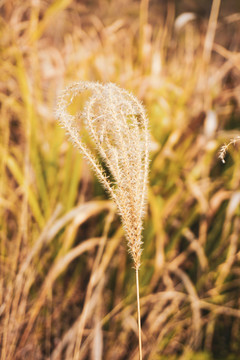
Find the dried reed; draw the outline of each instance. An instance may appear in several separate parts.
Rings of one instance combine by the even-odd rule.
[[[149,158],[149,140],[148,121],[143,107],[133,95],[111,83],[103,84],[92,82],[77,82],[66,88],[59,97],[56,113],[57,118],[66,130],[72,142],[83,154],[91,165],[97,176],[116,204],[124,226],[130,254],[131,254],[136,272],[136,281],[139,339],[139,356],[142,360],[141,325],[140,316],[139,283],[138,274],[142,249],[141,245],[142,221],[144,213],[148,178]],[[78,95],[86,91],[91,93],[82,111],[74,115],[70,114],[70,106]],[[105,170],[84,140],[85,129],[107,169]]]

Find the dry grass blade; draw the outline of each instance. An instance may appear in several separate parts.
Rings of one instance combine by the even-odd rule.
[[[101,244],[102,239],[98,238],[95,238],[87,240],[70,251],[56,263],[49,273],[45,280],[38,300],[35,304],[34,308],[31,313],[31,316],[28,322],[28,324],[25,330],[21,340],[21,344],[25,343],[40,309],[44,302],[48,291],[52,286],[54,282],[61,272],[62,272],[66,269],[70,262],[72,262],[75,258],[80,256],[84,252],[90,250],[96,246]]]

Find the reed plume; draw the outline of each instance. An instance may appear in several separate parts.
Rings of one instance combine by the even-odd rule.
[[[222,163],[225,163],[225,157],[229,147],[232,145],[234,145],[238,142],[240,141],[240,136],[238,136],[236,137],[232,139],[231,139],[229,143],[223,145],[220,150],[219,153],[219,159],[221,159]]]
[[[73,84],[65,89],[60,95],[55,116],[66,130],[72,142],[82,153],[88,161],[99,179],[116,204],[124,227],[130,253],[132,257],[136,274],[137,293],[140,359],[142,359],[141,331],[138,274],[142,249],[142,222],[145,208],[149,165],[149,140],[148,121],[143,106],[132,94],[112,83],[102,84],[94,82],[85,82],[81,81]],[[78,96],[85,92],[90,93],[81,112],[74,115],[70,113],[70,106]],[[105,170],[96,156],[91,150],[86,139],[86,132],[96,149],[107,170]]]

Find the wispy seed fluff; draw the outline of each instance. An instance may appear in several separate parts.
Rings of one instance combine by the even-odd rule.
[[[145,206],[148,179],[149,159],[149,140],[148,121],[143,106],[132,94],[112,83],[102,84],[94,82],[86,82],[82,81],[73,84],[65,89],[61,94],[58,100],[56,116],[59,121],[66,130],[72,142],[82,153],[89,162],[97,176],[116,204],[123,223],[130,252],[134,262],[134,266],[137,271],[140,267],[142,222]],[[70,112],[71,104],[76,102],[76,98],[85,92],[88,96],[82,111],[73,115]],[[110,180],[99,161],[90,149],[89,140],[93,142],[96,149],[112,176]],[[88,135],[90,139],[86,140]]]

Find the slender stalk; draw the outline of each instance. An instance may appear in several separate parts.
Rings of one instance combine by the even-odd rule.
[[[206,35],[205,40],[203,52],[203,58],[207,64],[208,63],[209,63],[211,56],[212,49],[215,35],[216,32],[217,22],[218,17],[221,3],[221,0],[213,0],[212,3],[211,11],[208,26]]]
[[[138,324],[139,342],[139,360],[142,360],[142,348],[141,331],[141,322],[140,305],[139,287],[139,282],[138,269],[136,269],[136,283],[137,301],[137,306],[138,320]]]

